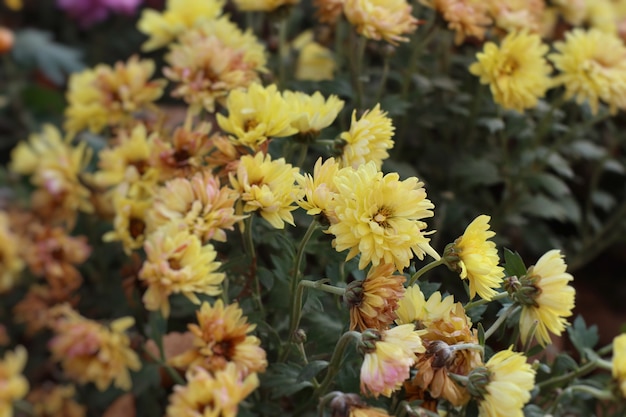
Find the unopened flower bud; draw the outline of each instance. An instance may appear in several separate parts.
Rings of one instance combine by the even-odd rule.
[[[297,329],[294,334],[294,339],[296,343],[305,343],[307,339],[307,337],[306,332],[302,329]]]
[[[426,350],[427,355],[433,356],[433,360],[431,366],[434,368],[441,368],[446,366],[452,359],[454,355],[453,349],[444,341],[437,340],[430,342]]]
[[[345,302],[347,303],[349,307],[356,306],[360,305],[363,299],[363,280],[356,280],[349,283],[346,287],[344,298]]]
[[[479,367],[474,369],[469,373],[468,378],[468,382],[466,387],[468,391],[473,397],[478,398],[483,398],[486,393],[487,393],[486,388],[490,381],[490,374],[489,370],[485,367]]]
[[[367,329],[361,333],[361,339],[357,345],[357,350],[363,354],[375,351],[376,347],[375,346],[378,341],[382,340],[382,337],[379,331],[374,329]]]

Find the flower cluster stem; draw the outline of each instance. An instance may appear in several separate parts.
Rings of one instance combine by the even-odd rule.
[[[480,299],[472,302],[468,302],[464,307],[466,311],[473,308],[486,304],[491,303],[489,302],[500,300],[505,298],[509,296],[507,292],[502,292],[495,295],[490,299]]]
[[[440,265],[444,264],[444,259],[442,258],[440,259],[432,262],[426,265],[416,272],[410,279],[408,283],[408,287],[414,284],[422,275]]]
[[[511,304],[504,313],[503,312],[487,331],[486,329],[484,336],[485,340],[489,338],[507,319],[509,317],[520,307],[515,304]]]

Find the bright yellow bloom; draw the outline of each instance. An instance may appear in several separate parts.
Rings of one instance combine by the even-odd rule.
[[[172,293],[181,293],[195,304],[200,304],[200,300],[196,297],[196,292],[213,296],[221,293],[220,285],[225,277],[224,273],[217,272],[221,264],[215,261],[217,254],[211,244],[203,245],[198,237],[190,233],[184,224],[173,222],[149,235],[144,246],[146,254],[146,259],[139,273],[139,278],[147,283],[148,288],[143,297],[144,304],[148,310],[160,310],[165,317],[169,317],[170,309],[168,298]]]
[[[533,290],[528,301],[521,299],[522,309],[520,320],[520,332],[522,343],[526,343],[533,324],[537,321],[536,334],[537,341],[544,346],[551,342],[549,332],[559,336],[568,324],[565,318],[571,316],[574,307],[575,289],[567,283],[573,280],[572,275],[566,272],[567,266],[564,261],[560,250],[551,250],[545,254],[537,261],[536,265],[529,268],[526,277]]]
[[[345,0],[344,5],[344,12],[347,19],[356,29],[359,34],[369,39],[380,40],[382,39],[396,46],[398,42],[408,42],[408,38],[401,35],[413,33],[417,29],[418,20],[411,15],[412,11],[412,7],[404,0]]]
[[[360,374],[360,387],[363,394],[370,394],[377,397],[381,394],[389,398],[392,393],[401,387],[403,382],[410,377],[410,367],[415,363],[416,353],[425,352],[419,333],[413,324],[405,324],[380,332],[372,332],[375,336],[369,343],[374,343],[374,348],[366,350]]]
[[[334,122],[344,105],[344,101],[339,99],[336,95],[330,95],[326,100],[318,90],[312,96],[298,91],[294,92],[288,90],[282,93],[284,98],[292,112],[291,126],[297,130],[299,135],[304,136],[317,136],[321,130],[329,126]]]
[[[146,236],[146,216],[153,203],[152,199],[146,199],[142,200],[129,198],[119,195],[115,195],[113,199],[113,204],[115,212],[115,217],[113,221],[114,230],[108,232],[103,235],[103,242],[120,241],[122,244],[125,252],[128,256],[134,250],[142,247]]]
[[[238,144],[244,145],[256,150],[258,146],[272,137],[283,137],[295,134],[297,130],[291,126],[292,112],[288,104],[277,89],[276,85],[271,85],[266,88],[254,82],[247,91],[237,90],[231,91],[228,96],[226,106],[229,113],[228,118],[218,113],[217,120],[220,127],[227,132],[233,135]]]
[[[454,298],[451,294],[442,299],[442,294],[438,291],[434,292],[427,301],[418,285],[412,285],[406,289],[404,296],[399,300],[396,312],[398,316],[397,323],[400,324],[414,323],[418,329],[424,329],[429,327],[434,322],[440,320],[448,320],[454,304]]]
[[[294,204],[302,195],[301,189],[295,185],[295,176],[299,169],[290,165],[282,158],[273,161],[270,155],[259,152],[254,156],[246,155],[241,158],[236,173],[229,174],[231,184],[241,195],[238,212],[246,212],[259,211],[261,216],[275,228],[283,230],[285,221],[294,226],[294,220],[291,212],[298,207]]]
[[[126,330],[134,325],[133,317],[124,317],[114,320],[107,327],[82,316],[67,304],[56,306],[52,313],[53,319],[50,326],[55,334],[48,344],[53,360],[61,363],[64,374],[82,384],[93,382],[99,391],[104,391],[112,384],[121,389],[127,391],[131,389],[132,385],[129,370],[138,371],[141,367],[141,362],[135,351],[131,349],[129,337],[125,334]]]
[[[24,267],[24,263],[20,257],[19,251],[20,245],[18,241],[18,236],[11,231],[9,227],[9,216],[4,212],[0,210],[0,293],[6,292],[12,289],[19,280],[20,274]]]
[[[29,387],[28,380],[21,374],[26,364],[28,355],[26,349],[22,346],[17,346],[14,351],[8,351],[4,354],[4,358],[0,362],[0,416],[5,417],[13,417],[13,402],[22,398],[27,394]]]
[[[328,232],[334,234],[333,245],[338,252],[349,249],[347,261],[360,253],[359,269],[363,269],[371,262],[375,267],[381,263],[391,263],[400,271],[409,265],[414,253],[421,260],[426,253],[438,259],[439,255],[429,246],[429,240],[423,231],[428,225],[421,219],[433,216],[434,205],[426,197],[426,192],[421,182],[414,176],[400,182],[398,173],[390,173],[385,175],[377,170],[375,163],[372,161],[355,169],[350,167],[341,169],[335,177],[335,184],[339,192],[329,208],[335,213],[338,221],[329,227]]]
[[[201,307],[196,313],[198,324],[189,324],[189,329],[194,336],[193,348],[188,351],[170,359],[169,363],[176,367],[185,369],[200,366],[211,372],[215,372],[226,368],[229,363],[233,363],[240,374],[245,375],[258,372],[264,372],[267,366],[266,353],[260,345],[260,338],[248,334],[255,329],[255,325],[247,323],[247,319],[237,303],[231,304],[225,307],[221,299],[218,299],[212,308],[207,302],[202,303]]]
[[[219,180],[209,170],[197,173],[190,179],[176,178],[167,182],[155,192],[153,209],[148,213],[148,233],[173,222],[179,225],[184,224],[191,233],[199,237],[202,243],[211,240],[225,242],[227,238],[225,230],[233,230],[234,224],[244,217],[235,215],[235,203],[239,195],[236,191],[227,186],[221,186]]]
[[[398,300],[402,298],[405,292],[404,283],[407,278],[403,275],[394,275],[395,270],[394,265],[384,263],[375,267],[371,267],[365,279],[352,281],[346,288],[346,293],[344,298],[350,309],[350,330],[358,329],[360,331],[367,329],[385,330],[397,317],[395,311],[398,307]]]
[[[489,230],[489,216],[481,215],[472,221],[467,227],[463,235],[450,245],[444,253],[444,259],[452,259],[448,264],[450,268],[460,273],[460,277],[469,281],[470,299],[474,298],[476,293],[485,300],[489,300],[497,293],[494,289],[500,287],[504,273],[504,269],[498,265],[500,261],[495,243],[489,239],[495,236],[495,232]]]
[[[455,31],[455,44],[459,45],[468,37],[474,37],[479,40],[483,40],[487,28],[492,22],[488,15],[487,10],[486,2],[473,0],[420,0],[420,2],[437,10],[448,24],[448,28]]]
[[[299,0],[234,0],[237,7],[240,11],[260,11],[269,12],[275,10],[279,8],[285,8],[299,3]]]
[[[161,97],[166,80],[150,80],[155,70],[155,63],[151,60],[140,60],[134,55],[126,62],[117,62],[114,67],[99,63],[94,69],[89,69],[71,75],[67,94],[68,106],[65,112],[66,119],[65,128],[72,135],[87,128],[94,133],[99,133],[106,127],[114,127],[132,125],[135,113],[151,109],[156,109],[153,102]]]
[[[613,343],[612,375],[617,380],[622,396],[626,398],[626,332],[614,338]]]
[[[335,197],[337,193],[337,189],[334,183],[334,178],[339,169],[338,165],[334,158],[330,158],[323,162],[321,156],[316,162],[314,168],[313,176],[307,173],[303,174],[297,173],[295,177],[297,182],[304,191],[304,195],[298,201],[298,205],[307,211],[307,214],[312,216],[322,214],[332,223],[335,219],[334,213],[329,210],[332,201]]]
[[[216,101],[223,105],[230,91],[247,87],[254,82],[259,82],[258,73],[266,70],[265,49],[251,31],[243,32],[225,16],[210,23],[201,26],[180,36],[179,41],[171,47],[171,51],[165,58],[169,66],[164,69],[164,74],[177,85],[171,94],[175,97],[183,97],[185,101],[191,105],[191,111],[196,113],[203,109],[214,113]]]
[[[200,367],[193,368],[186,373],[187,384],[183,386],[179,385],[174,387],[174,392],[170,395],[166,413],[166,417],[190,417],[194,416],[213,417],[236,417],[239,403],[259,386],[259,380],[255,373],[243,377],[232,362],[223,370],[211,373]]]
[[[351,167],[356,168],[370,161],[374,162],[377,169],[381,170],[382,162],[389,157],[388,149],[393,148],[394,142],[392,138],[395,128],[392,124],[392,120],[387,116],[387,112],[381,111],[379,103],[371,111],[367,110],[357,122],[356,117],[356,110],[353,111],[350,131],[341,133],[341,138],[346,142],[341,155],[341,162],[343,167]]]
[[[524,32],[513,32],[506,36],[499,47],[492,42],[486,42],[483,52],[477,54],[477,61],[468,68],[473,75],[479,76],[481,84],[489,84],[495,102],[507,109],[511,109],[521,112],[529,108],[535,107],[539,98],[543,97],[551,84],[550,76],[552,69],[544,57],[548,51],[548,47],[542,43],[541,38],[537,35]]]
[[[299,51],[298,58],[296,63],[295,78],[299,80],[319,81],[326,80],[333,80],[336,67],[336,63],[332,51],[320,44],[314,41],[313,33],[310,29],[301,34],[293,41],[292,46]],[[341,5],[339,10],[341,13]]]
[[[75,401],[76,390],[73,385],[50,385],[46,384],[41,387],[30,392],[26,400],[33,405],[34,417],[50,417],[54,416],[71,417],[85,417],[87,408]]]
[[[479,411],[479,417],[523,417],[523,407],[531,398],[530,391],[534,388],[535,372],[523,354],[515,352],[510,349],[496,353],[485,365],[488,382],[483,386],[478,387],[481,395],[478,403]],[[470,381],[472,381],[473,374],[469,374]]]
[[[194,1],[190,2],[186,0],[168,0],[164,12],[160,13],[154,10],[148,9],[144,9],[136,27],[143,33],[150,37],[142,46],[142,51],[151,51],[164,46],[171,42],[182,33],[189,29],[196,27],[206,22],[212,21],[222,14],[222,8],[225,0],[212,0]]]
[[[566,34],[564,42],[555,42],[555,48],[559,52],[548,56],[561,73],[555,78],[555,83],[565,86],[565,95],[566,99],[575,98],[579,105],[587,100],[593,113],[597,114],[600,100],[608,104],[612,114],[616,113],[618,108],[626,108],[626,47],[617,36],[592,29],[588,31],[580,29],[575,29]]]

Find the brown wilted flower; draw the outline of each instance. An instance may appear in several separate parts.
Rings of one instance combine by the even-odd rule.
[[[60,303],[67,302],[74,307],[77,304],[79,299],[77,295],[72,295],[70,290],[63,293],[62,289],[58,289],[53,293],[48,285],[34,285],[30,286],[25,296],[12,308],[16,323],[26,324],[25,332],[26,336],[31,337],[46,327],[49,321],[50,308]]]
[[[369,39],[380,40],[384,40],[396,46],[398,42],[407,42],[408,38],[402,35],[410,34],[416,30],[418,24],[418,20],[412,16],[412,7],[404,0],[344,0],[344,12],[349,22],[354,26],[359,34]]]
[[[316,16],[321,23],[331,24],[335,24],[335,23],[342,13],[344,0],[314,0],[313,3],[317,9]]]

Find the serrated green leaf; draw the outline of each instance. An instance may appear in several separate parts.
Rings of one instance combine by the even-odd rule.
[[[155,363],[144,363],[139,371],[131,374],[133,383],[132,384],[132,391],[137,397],[153,386],[160,386],[161,381],[160,372],[160,365]]]
[[[556,358],[552,366],[552,376],[561,375],[577,368],[578,368],[577,362],[570,356],[564,353],[560,353]]]
[[[579,353],[583,355],[586,349],[591,349],[598,343],[599,339],[598,329],[597,325],[594,325],[587,327],[583,317],[579,315],[575,319],[573,324],[567,330],[570,340]]]
[[[540,218],[557,220],[562,221],[569,219],[570,215],[563,206],[561,201],[554,200],[542,194],[536,194],[538,195],[527,196],[519,203],[518,208],[521,212]]]
[[[507,248],[504,248],[504,254],[505,264],[503,265],[507,276],[514,276],[521,277],[527,274],[527,269],[520,255],[516,252],[514,252]]]
[[[297,382],[308,381],[312,379],[322,370],[328,367],[329,362],[322,360],[316,360],[310,362],[302,368],[301,372],[296,379]]]

